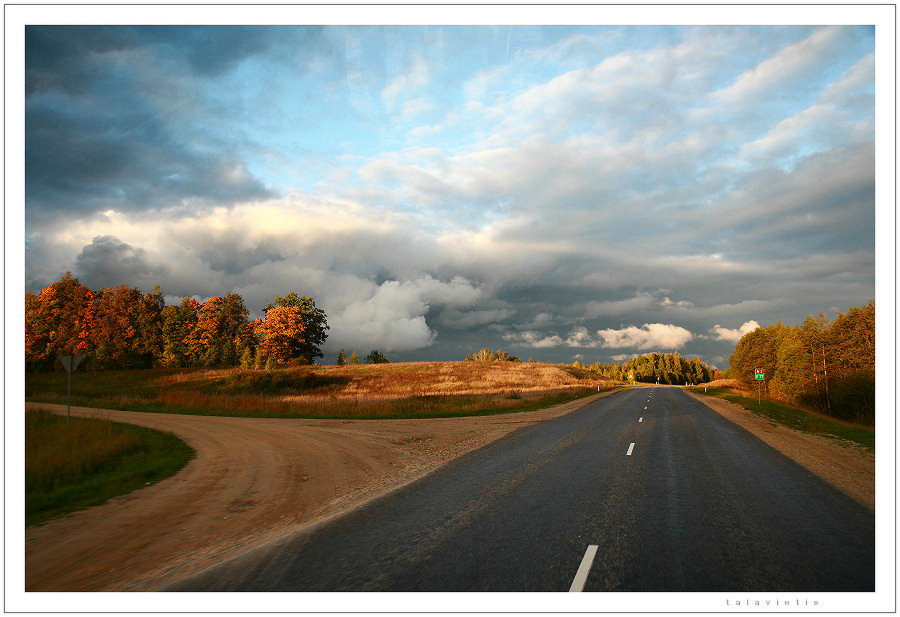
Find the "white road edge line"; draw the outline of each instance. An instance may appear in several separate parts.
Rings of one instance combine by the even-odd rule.
[[[569,592],[579,592],[583,591],[590,570],[596,555],[598,549],[598,545],[589,545],[582,560],[569,590]]]
[[[630,445],[626,454],[626,456],[631,456],[635,445],[635,442],[632,442]]]

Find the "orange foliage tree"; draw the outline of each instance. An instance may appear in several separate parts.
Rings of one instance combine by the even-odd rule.
[[[287,306],[276,306],[269,309],[259,326],[261,338],[259,345],[262,355],[280,362],[284,362],[302,356],[305,342],[304,333],[306,328],[301,309],[297,307]]]
[[[89,334],[92,327],[92,312],[96,294],[67,272],[56,282],[45,288],[38,295],[26,294],[25,303],[25,363],[32,368],[40,367],[51,368],[59,355],[84,354],[90,349]]]

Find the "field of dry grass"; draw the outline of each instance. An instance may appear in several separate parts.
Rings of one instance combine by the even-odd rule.
[[[598,382],[578,378],[559,366],[539,363],[489,362],[462,361],[333,366],[303,366],[261,370],[235,368],[211,370],[202,369],[126,371],[107,371],[85,374],[73,382],[73,401],[80,405],[109,408],[217,415],[284,417],[427,417],[503,412],[536,407],[545,402],[551,404],[596,390]],[[32,401],[58,402],[60,374],[28,376],[25,395]]]
[[[308,383],[310,396],[328,395],[340,398],[375,397],[401,398],[411,396],[423,396],[523,392],[579,387],[597,383],[579,379],[555,365],[538,363],[460,361],[456,362],[425,362],[351,365],[339,366],[333,365],[281,368],[265,371],[246,369],[228,369],[187,371],[159,378],[158,385],[219,382],[238,389],[242,383],[252,388],[255,376],[268,375],[274,376],[267,381],[289,385],[289,381],[312,375],[319,378]]]

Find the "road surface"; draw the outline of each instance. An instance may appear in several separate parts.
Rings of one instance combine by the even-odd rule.
[[[282,538],[167,588],[171,590],[310,591],[874,591],[875,565],[874,513],[674,387],[638,387],[598,401],[566,416],[521,430],[461,458],[413,484],[313,530]]]

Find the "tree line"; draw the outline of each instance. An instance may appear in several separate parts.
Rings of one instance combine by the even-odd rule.
[[[603,364],[598,362],[590,365],[578,365],[600,378],[619,381],[633,381],[645,383],[657,383],[677,385],[704,383],[710,381],[712,371],[709,366],[697,357],[689,359],[681,356],[676,352],[663,354],[656,352],[633,357],[620,363],[614,362]]]
[[[310,297],[302,297],[292,292],[283,297],[279,296],[265,308],[265,317],[248,321],[249,312],[239,294],[230,292],[223,296],[215,296],[202,303],[186,296],[179,305],[166,305],[158,285],[149,294],[124,285],[93,291],[67,272],[39,293],[25,295],[25,352],[26,370],[54,370],[61,355],[81,355],[85,357],[82,365],[89,369],[169,367],[261,367],[293,361],[311,363],[321,356],[329,327],[325,314]]]
[[[875,402],[875,303],[871,300],[867,305],[851,308],[829,322],[824,313],[809,315],[801,326],[786,326],[782,322],[744,334],[729,360],[730,367],[727,374],[747,387],[756,388],[755,369],[765,369],[765,378],[760,385],[769,398],[801,404],[833,417],[870,424],[874,424]]]

